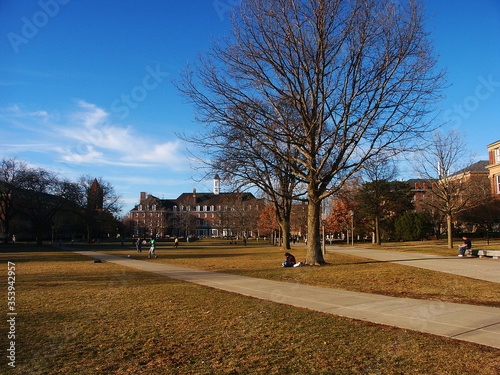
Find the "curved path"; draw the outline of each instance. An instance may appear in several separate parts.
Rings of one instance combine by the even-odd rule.
[[[404,298],[400,298],[291,283],[179,267],[151,261],[138,260],[90,251],[82,251],[66,248],[66,250],[97,259],[157,274],[168,277],[257,298],[335,315],[448,337],[494,347],[500,349],[500,309],[498,308]]]

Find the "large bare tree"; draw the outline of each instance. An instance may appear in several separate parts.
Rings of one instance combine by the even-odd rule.
[[[417,1],[345,0],[243,0],[234,18],[231,38],[213,46],[196,67],[186,72],[180,88],[195,107],[198,121],[208,125],[208,132],[215,127],[224,127],[228,132],[251,125],[254,133],[266,141],[261,143],[278,156],[281,164],[289,166],[294,176],[305,183],[308,207],[308,246],[306,264],[320,264],[324,262],[320,239],[320,217],[322,200],[336,192],[351,175],[380,158],[413,148],[416,137],[429,130],[433,105],[439,99],[443,73],[435,70],[436,61],[425,30],[421,3]],[[234,108],[243,109],[250,114],[244,123],[234,117]],[[292,157],[282,146],[283,141],[288,142],[298,152]],[[298,121],[287,121],[291,109]]]

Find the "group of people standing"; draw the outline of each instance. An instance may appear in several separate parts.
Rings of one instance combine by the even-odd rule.
[[[155,251],[156,247],[156,242],[155,238],[151,238],[150,242],[149,240],[150,248],[148,254],[148,259],[151,259],[153,256],[155,259],[159,257],[158,256]],[[147,240],[139,238],[138,238],[136,242],[136,249],[138,253],[142,253],[142,246],[145,241]],[[174,247],[177,248],[179,243],[179,241],[177,237],[174,240]]]

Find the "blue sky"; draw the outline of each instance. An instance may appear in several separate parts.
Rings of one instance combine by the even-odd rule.
[[[124,210],[129,210],[139,199],[139,192],[145,191],[159,197],[174,198],[195,188],[199,191],[211,191],[212,181],[197,182],[200,173],[192,169],[188,158],[187,145],[177,138],[176,133],[199,128],[193,119],[193,110],[183,99],[172,83],[186,65],[209,47],[211,41],[226,35],[230,27],[228,13],[239,0],[191,0],[181,1],[159,0],[114,0],[95,2],[80,0],[51,0],[29,1],[1,0],[0,5],[0,158],[15,157],[34,165],[58,172],[60,176],[74,180],[84,174],[103,178],[113,184],[125,203]],[[440,57],[440,65],[448,70],[447,98],[441,103],[440,119],[448,122],[447,127],[463,132],[468,140],[468,147],[477,160],[486,159],[486,145],[500,140],[500,0],[425,0],[434,46]]]

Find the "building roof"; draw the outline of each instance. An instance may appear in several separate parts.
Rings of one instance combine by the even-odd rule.
[[[488,172],[487,168],[485,168],[489,165],[489,161],[485,160],[481,160],[459,171],[454,174],[455,175],[470,173],[483,173],[487,174]]]
[[[492,143],[486,146],[488,149],[497,146],[495,145],[499,145],[500,147],[500,140],[497,141]]]
[[[175,206],[216,206],[229,204],[227,199],[234,198],[236,193],[222,193],[218,194],[212,193],[198,193],[194,191],[191,193],[183,193],[176,199],[160,199],[152,195],[148,195],[145,201],[142,201],[138,204],[143,204],[147,201],[151,204],[157,204],[164,208],[171,209]],[[242,202],[255,199],[254,194],[246,192],[247,193],[240,193],[240,197]],[[137,211],[140,205],[136,205],[131,211]]]

